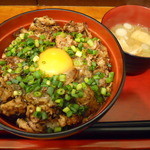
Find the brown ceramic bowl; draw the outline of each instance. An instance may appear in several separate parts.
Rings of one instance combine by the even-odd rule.
[[[150,22],[148,18],[150,18],[150,8],[144,7],[145,6],[129,5],[126,5],[122,6],[116,7],[110,10],[103,16],[102,20],[102,24],[103,24],[110,29],[117,24],[126,23],[128,23],[136,25],[142,25],[142,26],[150,28]],[[126,68],[126,71],[128,75],[136,75],[142,73],[148,69],[150,68],[150,57],[142,57],[133,55],[126,52],[124,52]]]
[[[103,43],[108,49],[111,60],[112,65],[112,69],[115,73],[115,75],[113,87],[111,96],[110,96],[100,110],[87,122],[71,129],[57,133],[29,133],[22,130],[17,127],[10,122],[4,117],[0,116],[0,127],[4,129],[5,130],[17,135],[29,138],[46,139],[51,139],[65,137],[79,132],[85,129],[91,125],[96,121],[97,121],[109,110],[116,100],[120,93],[122,89],[125,77],[124,62],[122,52],[120,46],[117,41],[108,29],[99,22],[92,18],[84,14],[77,12],[68,10],[58,9],[45,9],[41,10],[37,10],[24,13],[16,16],[7,20],[0,25],[0,33],[1,31],[0,38],[0,54],[2,55],[3,51],[9,44],[13,39],[13,33],[22,27],[27,27],[33,20],[36,17],[47,15],[55,20],[61,25],[71,20],[73,20],[76,22],[86,22],[89,28],[93,35],[101,39]]]

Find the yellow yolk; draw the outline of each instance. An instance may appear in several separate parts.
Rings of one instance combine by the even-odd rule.
[[[44,73],[48,76],[51,76],[59,74],[64,73],[73,69],[73,62],[69,55],[63,50],[62,50],[58,48],[50,48],[46,50],[40,54],[38,62],[39,68],[41,71],[46,72]]]

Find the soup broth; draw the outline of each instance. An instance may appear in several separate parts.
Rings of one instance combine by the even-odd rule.
[[[140,25],[133,25],[128,23],[124,23],[122,24],[118,24],[115,26],[111,28],[111,30],[118,40],[124,51],[137,56],[148,57],[150,57],[150,29],[142,26]]]

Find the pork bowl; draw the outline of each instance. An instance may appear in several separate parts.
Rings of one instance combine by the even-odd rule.
[[[33,138],[59,138],[71,135],[83,130],[96,121],[97,121],[106,113],[116,100],[122,88],[125,76],[124,66],[124,62],[119,44],[107,28],[94,19],[84,14],[68,10],[58,9],[44,9],[27,12],[14,17],[6,21],[0,25],[0,32],[1,30],[0,41],[1,46],[0,49],[1,54],[0,65],[0,117],[0,127],[10,132],[24,137]]]

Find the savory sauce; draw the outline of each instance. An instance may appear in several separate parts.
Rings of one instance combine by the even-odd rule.
[[[140,25],[133,25],[128,23],[124,23],[122,24],[118,24],[115,26],[111,28],[111,30],[118,40],[124,51],[137,56],[148,57],[150,57],[150,29],[146,27],[144,27]]]

